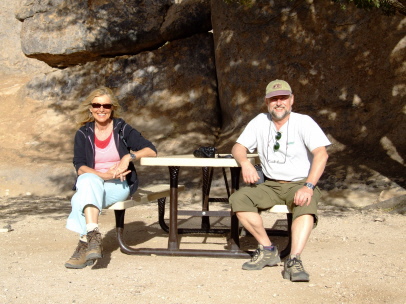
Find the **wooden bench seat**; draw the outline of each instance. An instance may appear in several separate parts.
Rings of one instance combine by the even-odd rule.
[[[270,210],[269,208],[268,212],[275,213],[291,213],[291,212],[286,205],[277,205],[273,206]]]
[[[159,223],[163,229],[167,228],[167,227],[164,221],[165,204],[166,198],[170,196],[170,184],[158,184],[140,188],[139,188],[135,194],[129,199],[124,201],[117,202],[105,209],[110,210],[114,210],[115,214],[117,238],[121,251],[126,253],[133,250],[132,248],[127,245],[123,238],[125,213],[126,209],[157,200],[158,202]],[[185,188],[184,185],[178,185],[178,192],[184,191]]]
[[[159,184],[141,188],[139,188],[133,196],[129,200],[117,202],[106,209],[118,210],[122,210],[127,209],[133,207],[137,205],[143,204],[164,198],[169,197],[170,195],[170,184]],[[185,187],[181,184],[178,188],[179,192],[183,191]]]

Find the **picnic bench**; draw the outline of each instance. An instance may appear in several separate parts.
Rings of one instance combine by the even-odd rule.
[[[157,184],[137,189],[139,190],[135,193],[132,197],[127,200],[117,202],[105,209],[114,210],[115,214],[116,228],[117,239],[122,252],[128,252],[134,250],[127,245],[123,237],[125,213],[126,209],[130,208],[150,202],[154,201],[158,201],[159,213],[159,222],[162,229],[167,227],[164,221],[164,213],[165,207],[166,197],[170,196],[170,184]],[[178,191],[184,191],[185,188],[183,184],[178,186]]]

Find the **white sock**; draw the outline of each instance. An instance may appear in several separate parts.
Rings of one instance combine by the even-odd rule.
[[[80,241],[88,243],[87,242],[87,236],[85,235],[81,235],[80,237]]]
[[[88,223],[90,224],[86,224],[87,232],[89,232],[95,230],[97,227],[98,229],[98,224],[96,223]]]

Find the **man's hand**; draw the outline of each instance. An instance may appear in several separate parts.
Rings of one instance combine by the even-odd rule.
[[[245,163],[241,164],[242,172],[242,176],[245,183],[250,184],[255,184],[260,178],[256,169],[250,162]]]
[[[313,193],[313,190],[305,186],[304,186],[298,190],[295,194],[294,199],[294,204],[300,206],[304,206],[304,205],[308,206],[310,204]]]
[[[245,183],[252,184],[256,183],[260,178],[256,169],[255,168],[247,158],[247,148],[242,145],[238,143],[237,143],[232,147],[232,152],[233,156],[235,159],[240,165],[242,169],[242,176]]]

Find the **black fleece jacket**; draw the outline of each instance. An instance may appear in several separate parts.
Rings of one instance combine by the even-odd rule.
[[[120,159],[125,155],[129,153],[129,149],[135,152],[147,147],[148,147],[157,152],[155,146],[141,135],[138,131],[130,126],[123,119],[117,118],[119,119],[113,118],[113,134]],[[85,165],[93,169],[95,165],[95,135],[94,131],[95,127],[95,122],[90,122],[80,128],[76,133],[74,141],[74,154],[73,163],[77,173],[81,166]],[[126,175],[127,182],[130,188],[130,196],[138,189],[138,180],[134,164],[130,162],[129,167],[130,173]]]

